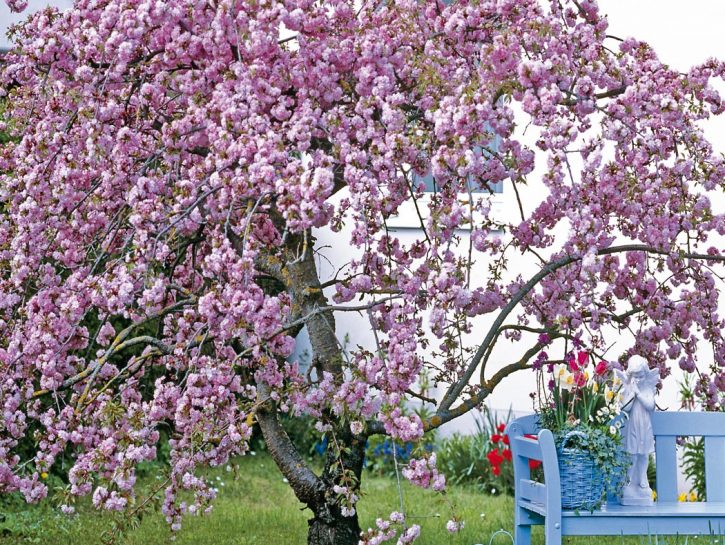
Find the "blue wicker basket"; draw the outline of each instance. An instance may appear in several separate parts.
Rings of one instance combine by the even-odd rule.
[[[566,448],[566,444],[570,438],[576,435],[587,437],[582,431],[571,431],[565,435],[558,450],[558,459],[561,489],[562,509],[592,509],[600,505],[605,489],[605,480],[603,471],[597,466],[591,453],[577,448]]]

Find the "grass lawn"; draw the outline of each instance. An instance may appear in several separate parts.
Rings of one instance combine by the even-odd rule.
[[[221,468],[208,471],[209,477],[218,482],[219,493],[212,514],[200,517],[187,517],[175,540],[171,541],[168,526],[160,513],[153,511],[145,516],[138,527],[129,530],[116,541],[123,545],[153,545],[169,543],[180,545],[305,545],[308,513],[296,499],[270,458],[265,453],[238,459],[239,478]],[[415,488],[403,482],[402,487],[407,512],[412,522],[422,525],[422,535],[417,543],[424,545],[462,545],[487,544],[495,531],[502,528],[511,531],[513,523],[513,499],[505,496],[491,497],[466,487],[454,487],[444,496]],[[96,512],[88,502],[79,507],[79,514],[71,518],[57,513],[50,500],[38,506],[20,506],[5,514],[5,521],[0,523],[0,545],[35,543],[46,545],[98,545],[103,532],[109,529],[113,514]],[[362,500],[359,504],[361,525],[365,529],[373,525],[376,517],[386,517],[391,511],[400,509],[395,480],[364,475]],[[578,538],[565,541],[574,544],[649,544],[647,537],[627,539]],[[465,520],[466,526],[459,534],[451,535],[444,528],[451,514],[451,505],[455,505],[455,512]],[[504,535],[497,535],[493,544],[510,544],[510,539]],[[673,538],[664,541],[660,538],[658,545],[672,545],[679,542]],[[543,544],[543,537],[540,532],[534,534],[534,543]],[[708,537],[692,543],[709,543]]]

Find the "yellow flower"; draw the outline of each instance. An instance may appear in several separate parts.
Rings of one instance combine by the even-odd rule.
[[[43,480],[47,479],[48,475],[48,473],[46,472],[41,472],[40,476]]]
[[[657,494],[656,490],[653,490],[652,493],[652,498],[655,502],[657,499]]]
[[[697,495],[694,491],[691,491],[688,498],[690,502],[695,502],[698,500]]]
[[[611,402],[614,396],[614,391],[607,386],[605,386],[605,391],[604,395],[606,402]]]
[[[564,376],[561,387],[565,389],[566,390],[570,390],[575,386],[574,375],[570,373],[568,373]]]
[[[599,387],[598,383],[597,382],[593,382],[592,386],[592,390],[594,393],[598,393]]]
[[[678,499],[679,502],[686,502],[687,500],[687,494],[684,492],[679,494]]]

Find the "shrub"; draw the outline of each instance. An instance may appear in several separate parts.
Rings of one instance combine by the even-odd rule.
[[[513,493],[514,482],[510,448],[504,431],[511,415],[510,410],[504,420],[497,422],[495,417],[488,409],[484,409],[482,417],[476,417],[476,433],[468,435],[455,434],[441,441],[436,448],[438,468],[445,474],[448,481],[454,484],[471,484],[490,494]]]
[[[425,434],[419,441],[402,443],[385,436],[373,436],[369,438],[366,447],[365,469],[377,475],[393,477],[396,475],[395,464],[397,460],[398,470],[411,459],[424,455],[433,451],[438,438],[437,432],[433,431]],[[421,407],[415,410],[416,414],[424,420],[431,415],[425,407]]]

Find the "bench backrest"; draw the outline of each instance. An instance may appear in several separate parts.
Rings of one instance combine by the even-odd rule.
[[[537,415],[530,415],[513,420],[507,427],[506,432],[509,436],[514,472],[516,501],[530,501],[545,505],[550,517],[556,518],[561,516],[561,492],[557,458],[553,435],[550,430],[541,430],[539,424]],[[544,483],[531,480],[531,473],[529,465],[529,459],[543,461]]]
[[[677,501],[678,496],[677,483],[677,466],[676,441],[678,437],[684,436],[703,437],[705,450],[706,501],[725,502],[725,412],[683,412],[657,411],[652,414],[652,424],[655,437],[656,471],[657,481],[656,489],[659,501]]]
[[[659,501],[678,501],[676,439],[681,436],[704,437],[705,449],[706,501],[725,502],[725,412],[677,412],[663,411],[653,413],[652,422],[655,439],[657,491]],[[526,499],[547,505],[547,509],[551,509],[554,502],[560,502],[558,464],[552,434],[547,430],[540,430],[537,415],[530,415],[514,420],[507,428],[513,456],[516,500]],[[531,481],[528,459],[542,460],[546,485]],[[527,439],[524,435],[537,435],[539,440]]]

